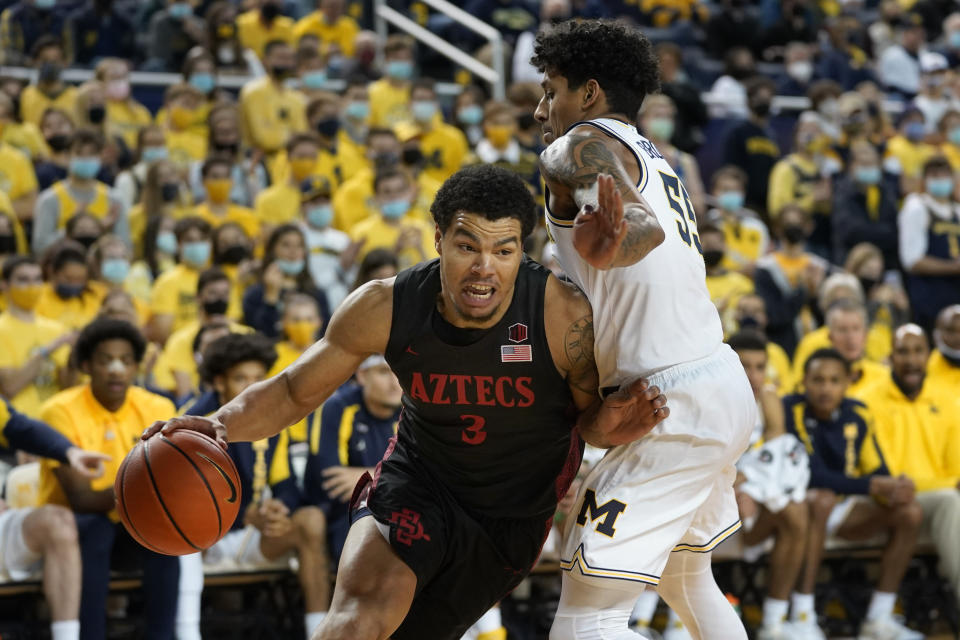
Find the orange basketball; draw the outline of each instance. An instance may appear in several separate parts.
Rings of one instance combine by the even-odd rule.
[[[159,553],[169,555],[183,555],[201,551],[211,546],[230,530],[238,513],[240,502],[240,482],[235,465],[227,453],[210,438],[194,431],[178,430],[169,435],[159,434],[139,443],[126,457],[118,471],[114,486],[118,513],[125,527],[132,537],[145,547]]]

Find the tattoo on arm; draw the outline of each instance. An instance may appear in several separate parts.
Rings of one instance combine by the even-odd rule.
[[[619,249],[618,255],[612,266],[619,267],[632,265],[642,259],[661,243],[664,238],[664,232],[655,215],[643,208],[625,207],[624,220],[627,226],[627,232]]]
[[[564,336],[564,349],[570,368],[568,374],[568,380],[571,385],[587,393],[595,393],[598,386],[598,377],[594,355],[594,327],[592,315],[585,315],[577,320],[568,327]]]
[[[598,174],[604,173],[613,176],[618,189],[624,195],[634,188],[628,180],[619,158],[596,136],[578,134],[568,134],[569,140],[563,149],[554,154],[549,163],[549,173],[553,178],[569,187],[573,193],[579,208],[591,198],[595,202],[595,188]]]

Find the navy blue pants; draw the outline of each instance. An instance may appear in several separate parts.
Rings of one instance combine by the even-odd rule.
[[[144,638],[151,640],[174,640],[179,578],[179,558],[158,554],[144,548],[131,538],[121,524],[115,523],[103,514],[75,514],[82,562],[82,590],[80,614],[80,640],[103,640],[106,635],[106,601],[108,593],[111,566],[121,569],[142,569],[146,624]]]

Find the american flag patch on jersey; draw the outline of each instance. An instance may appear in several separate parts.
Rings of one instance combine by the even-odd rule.
[[[532,345],[501,345],[501,362],[532,362]]]

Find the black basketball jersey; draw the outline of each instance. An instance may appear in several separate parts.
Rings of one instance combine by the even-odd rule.
[[[439,259],[402,271],[395,280],[391,334],[385,356],[404,389],[403,404],[396,445],[445,486],[468,512],[498,518],[549,517],[579,466],[583,445],[578,435],[572,434],[576,413],[567,383],[560,375],[551,356],[544,327],[544,296],[549,270],[527,259],[521,263],[510,307],[496,326],[480,330],[460,329],[445,321],[436,307],[441,288]]]

